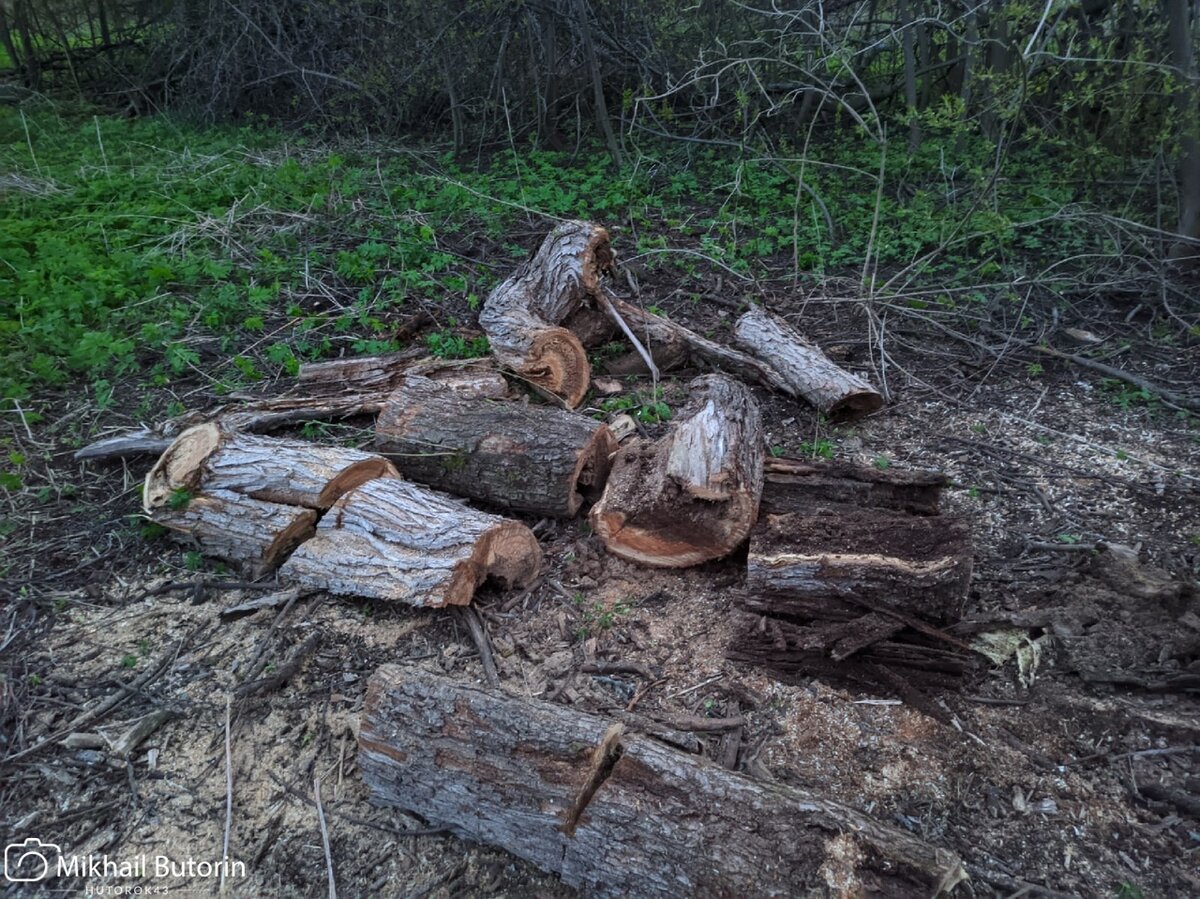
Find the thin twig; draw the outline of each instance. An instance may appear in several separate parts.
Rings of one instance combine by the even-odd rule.
[[[328,891],[329,899],[337,899],[336,884],[329,836],[321,798],[321,783],[319,774],[314,774],[313,792],[326,862],[328,881]]]
[[[226,809],[223,842],[222,861],[228,863],[232,818],[233,780],[231,743],[231,713],[232,697],[227,695],[225,719],[225,756],[226,778]],[[224,896],[227,864],[222,864],[219,892]]]

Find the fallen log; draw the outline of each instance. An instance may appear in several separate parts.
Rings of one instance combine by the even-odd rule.
[[[590,333],[594,328],[596,315],[579,311],[585,307],[595,308],[591,298],[599,288],[600,274],[612,265],[613,257],[606,230],[590,223],[575,221],[560,223],[543,242],[536,254],[491,292],[478,318],[497,360],[533,384],[563,399],[573,409],[583,400],[590,382],[590,365],[581,339],[569,329],[568,321],[574,314],[580,316],[580,328]]]
[[[298,548],[281,568],[280,577],[332,593],[404,602],[415,606],[434,607],[468,604],[478,586],[490,577],[507,587],[526,587],[537,575],[543,555],[534,534],[521,523],[474,510],[453,498],[397,478],[374,479],[343,495],[322,518],[313,537]]]
[[[883,405],[883,397],[865,380],[842,369],[829,360],[821,350],[806,340],[784,320],[759,307],[752,307],[737,320],[734,330],[736,340],[754,356],[766,363],[784,379],[793,395],[802,397],[823,413],[835,418],[853,419],[877,410]]]
[[[600,495],[618,446],[607,426],[589,417],[555,408],[469,397],[421,376],[410,376],[391,394],[376,423],[375,449],[387,456],[408,479],[500,507],[551,517],[574,517],[584,499]]]
[[[747,609],[776,615],[816,618],[856,617],[879,607],[895,609],[933,620],[956,620],[966,597],[973,568],[968,526],[961,519],[917,516],[829,503],[806,511],[763,515],[751,534],[747,566]]]
[[[770,896],[877,893],[895,896],[930,896],[967,878],[959,857],[835,800],[780,784],[753,781],[699,756],[683,754],[648,737],[626,734],[620,724],[568,708],[456,682],[414,667],[385,665],[370,679],[359,737],[359,765],[376,801],[407,810],[466,839],[495,845],[560,876],[565,883],[595,896]]]
[[[807,503],[833,502],[857,506],[902,511],[920,515],[938,515],[941,489],[948,483],[948,478],[938,471],[907,471],[837,462],[819,463],[793,458],[769,457],[764,460],[764,484],[763,511],[789,511]]]
[[[319,445],[305,441],[266,437],[236,432],[211,422],[188,429],[171,444],[146,477],[143,498],[147,514],[170,504],[174,498],[182,494],[232,492],[268,502],[326,510],[344,493],[373,478],[399,476],[394,466],[380,456],[349,448]]]
[[[656,567],[685,567],[725,556],[745,541],[757,516],[762,487],[762,426],[758,405],[746,386],[720,375],[706,375],[689,383],[690,400],[672,424],[669,434],[657,441],[640,440],[629,443],[618,452],[601,500],[593,507],[590,518],[594,531],[614,555]]]
[[[212,490],[197,496],[178,495],[179,499],[148,510],[153,521],[167,528],[194,538],[204,553],[242,566],[251,578],[258,578],[274,570],[296,547],[313,535],[317,514],[311,509],[262,501],[228,490]]]

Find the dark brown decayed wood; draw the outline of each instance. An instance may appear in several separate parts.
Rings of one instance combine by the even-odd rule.
[[[811,502],[831,502],[908,512],[921,515],[936,515],[939,511],[941,489],[948,483],[947,477],[938,471],[909,471],[839,462],[816,462],[791,458],[769,457],[764,460],[764,511],[785,512]]]
[[[658,441],[638,440],[624,446],[617,455],[603,495],[589,515],[594,529],[610,552],[631,560],[657,567],[685,567],[725,556],[745,540],[757,516],[762,487],[762,424],[757,404],[747,387],[721,375],[706,375],[689,383],[689,401],[672,423],[669,433]]]
[[[973,564],[967,524],[958,518],[926,517],[829,503],[803,512],[765,513],[752,531],[747,566],[747,609],[790,616],[829,617],[840,610],[861,613],[865,603],[886,605],[937,621],[957,620],[967,593]]]
[[[468,397],[421,376],[407,377],[387,401],[377,421],[375,446],[409,479],[500,507],[547,516],[574,517],[586,495],[599,495],[618,446],[607,426],[589,417],[556,408]]]
[[[539,570],[543,554],[531,530],[521,523],[475,510],[453,498],[394,477],[369,481],[342,496],[322,518],[315,535],[296,550],[281,569],[280,577],[334,593],[398,601],[418,606],[466,605],[483,581],[491,577],[507,587],[527,587]]]
[[[610,721],[550,703],[516,697],[499,690],[465,685],[417,668],[386,665],[370,680],[359,738],[359,765],[376,801],[406,809],[465,838],[497,846],[552,872],[587,895],[634,897],[701,896],[794,896],[872,890],[891,896],[929,896],[966,878],[957,856],[836,801],[779,784],[756,782],[698,756],[681,753],[649,738],[624,732]]]

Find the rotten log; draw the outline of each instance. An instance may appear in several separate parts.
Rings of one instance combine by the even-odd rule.
[[[800,396],[826,415],[845,420],[859,417],[878,410],[883,404],[883,397],[867,381],[842,369],[827,358],[824,353],[792,328],[786,321],[759,307],[752,307],[736,321],[734,332],[736,340],[755,357],[765,362],[784,379],[793,395]]]
[[[972,555],[968,527],[963,520],[945,517],[924,517],[829,503],[803,511],[764,514],[751,534],[747,568],[747,609],[777,615],[822,619],[855,617],[875,608],[895,609],[931,620],[956,621],[966,597],[972,570]]]
[[[762,422],[757,403],[746,386],[720,375],[705,375],[689,383],[690,400],[671,425],[669,433],[658,441],[636,440],[624,446],[617,455],[604,494],[592,510],[590,519],[594,530],[610,552],[630,560],[657,567],[685,567],[727,555],[744,542],[756,520],[762,488]]]
[[[632,897],[853,895],[870,892],[894,896],[927,896],[948,890],[967,877],[958,856],[835,800],[785,785],[754,781],[698,756],[680,753],[650,738],[625,733],[619,723],[558,705],[459,683],[417,668],[385,665],[369,681],[359,739],[359,766],[377,802],[407,810],[466,839],[498,846],[558,876],[587,895]]]
[[[415,606],[434,607],[468,604],[478,586],[490,578],[506,587],[523,587],[531,583],[541,566],[542,552],[533,533],[521,523],[475,510],[453,498],[397,478],[383,478],[369,481],[342,496],[322,518],[313,537],[295,551],[281,569],[280,577],[332,593],[404,602]]]
[[[618,445],[607,426],[589,417],[555,408],[469,397],[421,376],[410,376],[391,394],[376,423],[375,449],[387,456],[408,479],[499,507],[551,517],[574,517],[585,498],[596,499],[605,482]]]
[[[344,493],[373,478],[399,476],[396,470],[384,457],[349,448],[319,445],[305,441],[238,433],[211,422],[188,429],[172,443],[146,477],[143,496],[146,513],[153,514],[181,494],[232,492],[268,502],[326,510]]]
[[[839,462],[815,462],[793,458],[769,457],[764,460],[764,484],[763,511],[788,511],[806,503],[834,502],[866,508],[880,508],[922,515],[935,515],[939,514],[940,492],[949,480],[943,473],[931,471],[905,471],[892,468],[882,470],[876,467]]]
[[[569,321],[573,315],[582,315],[591,333],[596,315],[579,311],[594,306],[591,299],[599,288],[599,276],[612,265],[613,257],[606,230],[588,222],[568,221],[554,227],[534,256],[492,291],[478,317],[497,361],[533,384],[563,399],[573,409],[583,400],[590,382],[590,365],[581,339],[569,329]]]
[[[258,578],[274,570],[296,547],[313,535],[317,514],[311,509],[262,501],[228,490],[211,490],[201,495],[187,497],[147,510],[155,522],[174,531],[191,536],[205,553],[242,566],[251,578]]]

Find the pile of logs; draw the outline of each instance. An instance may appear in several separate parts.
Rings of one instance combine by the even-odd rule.
[[[966,525],[939,514],[940,475],[767,457],[760,407],[747,381],[804,400],[829,417],[853,418],[880,409],[882,397],[867,381],[838,367],[780,317],[753,307],[734,324],[735,349],[613,296],[604,280],[615,259],[605,229],[579,221],[556,226],[536,254],[491,293],[479,317],[495,359],[448,363],[411,352],[303,366],[291,391],[107,440],[81,451],[81,459],[161,452],[144,485],[145,514],[255,577],[269,575],[313,589],[433,608],[468,604],[484,581],[518,589],[533,583],[544,561],[534,530],[511,515],[571,519],[589,507],[589,523],[609,553],[642,565],[671,569],[728,558],[745,573],[729,658],[789,676],[816,675],[880,687],[919,703],[925,686],[954,683],[970,665],[966,647],[942,629],[959,614],[972,570]],[[946,887],[962,875],[957,860],[835,802],[733,774],[587,715],[386,667],[373,680],[360,740],[362,768],[376,795],[473,838],[496,843],[600,895],[797,894],[819,888],[890,891],[901,882]],[[665,427],[619,441],[607,424],[577,410],[592,386],[588,349],[619,331],[631,342],[631,358],[651,373],[688,363],[711,371],[687,383],[687,400]],[[292,422],[354,417],[375,419],[370,451],[263,434]]]

